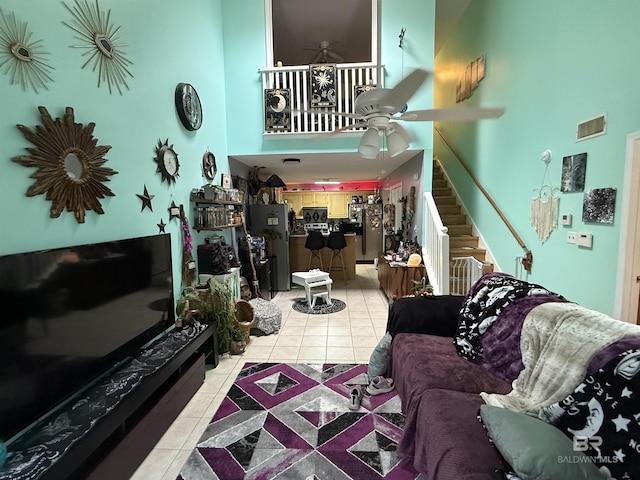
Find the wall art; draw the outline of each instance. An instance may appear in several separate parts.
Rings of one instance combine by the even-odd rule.
[[[310,107],[336,107],[336,89],[335,82],[336,64],[319,64],[317,65],[309,65],[310,85],[311,94],[310,97]]]
[[[479,82],[485,77],[485,54],[479,57],[467,64],[463,72],[459,76],[455,88],[455,99],[456,103],[460,102],[470,97],[473,92],[478,86]]]
[[[150,211],[153,211],[151,202],[155,195],[150,195],[146,186],[145,184],[144,187],[143,194],[136,194],[136,195],[142,202],[141,213],[145,208],[149,208]]]
[[[103,166],[107,160],[104,156],[112,146],[99,146],[93,136],[94,122],[83,125],[75,122],[73,108],[67,107],[62,118],[53,119],[44,106],[39,108],[43,126],[37,126],[35,132],[23,125],[16,125],[27,140],[34,144],[36,148],[27,148],[29,155],[14,157],[13,160],[27,167],[34,167],[39,169],[30,176],[35,179],[35,183],[26,191],[28,197],[46,193],[46,199],[52,202],[50,213],[51,218],[57,218],[65,208],[74,214],[78,223],[84,223],[86,210],[92,210],[99,214],[104,214],[103,209],[98,199],[115,195],[105,184],[109,177],[119,172]]]
[[[130,90],[126,80],[126,76],[134,78],[128,67],[134,63],[126,58],[122,48],[128,45],[121,42],[118,34],[121,27],[113,25],[110,21],[111,13],[110,9],[106,11],[101,10],[97,0],[94,5],[90,5],[88,1],[75,0],[75,7],[69,7],[65,2],[61,2],[74,19],[71,24],[63,21],[62,23],[77,33],[76,39],[83,43],[71,46],[75,48],[86,49],[82,56],[88,58],[82,66],[83,70],[88,64],[92,63],[92,71],[98,71],[98,88],[103,82],[107,83],[110,95],[114,86],[122,96],[122,87]]]
[[[174,99],[178,115],[184,127],[188,130],[193,131],[197,130],[201,127],[203,115],[200,99],[194,87],[187,83],[179,83],[175,90]]]
[[[614,220],[616,193],[616,188],[598,188],[584,191],[582,219],[584,223],[592,223],[613,224]]]
[[[31,41],[32,33],[28,29],[27,22],[18,21],[14,13],[6,14],[0,8],[0,69],[9,76],[11,85],[18,84],[26,91],[29,87],[37,94],[40,87],[48,90],[47,83],[53,82],[50,74],[53,69],[46,61],[49,52],[45,51],[42,44],[42,40]]]
[[[173,148],[173,145],[168,145],[168,138],[163,144],[160,139],[155,149],[156,155],[154,159],[157,165],[156,173],[161,173],[162,181],[167,181],[168,184],[175,184],[176,178],[179,174],[179,167],[180,167],[177,154]]]
[[[585,186],[587,152],[563,157],[561,184],[561,191],[564,192],[583,191]]]
[[[280,131],[287,132],[291,131],[291,93],[290,89],[265,89],[264,93],[265,115],[265,131]]]

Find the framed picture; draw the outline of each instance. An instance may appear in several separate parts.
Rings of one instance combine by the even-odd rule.
[[[221,186],[226,189],[228,189],[232,188],[232,182],[231,175],[227,174],[222,174],[221,179]]]
[[[561,191],[564,192],[583,191],[585,184],[586,168],[587,152],[563,157],[561,185]]]
[[[291,93],[290,89],[265,89],[264,94],[265,118],[265,131],[291,131]]]
[[[336,87],[335,82],[336,64],[320,64],[318,65],[309,65],[310,87],[311,94],[310,97],[310,107],[336,107]]]
[[[582,219],[584,223],[592,223],[613,224],[614,220],[616,193],[616,188],[599,188],[584,191]]]

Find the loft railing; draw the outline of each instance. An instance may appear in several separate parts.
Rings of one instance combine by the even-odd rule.
[[[464,168],[470,177],[494,209],[519,245],[525,252],[522,257],[519,257],[522,265],[525,270],[530,273],[531,272],[532,258],[533,260],[532,253],[517,233],[506,217],[495,202],[470,169],[460,154],[442,132],[439,128],[434,127],[435,132],[439,135],[445,144]]]
[[[484,271],[484,263],[471,256],[467,257],[460,257],[452,258],[450,264],[449,294],[454,295],[466,295],[469,291],[471,287],[482,275]]]
[[[384,87],[383,67],[370,63],[336,64],[335,80],[336,98],[336,106],[329,108],[310,107],[310,70],[308,65],[265,68],[259,70],[262,78],[262,89],[290,89],[291,95],[291,132],[265,130],[264,135],[289,135],[313,133],[327,133],[346,126],[354,124],[357,120],[334,114],[331,112],[355,113],[354,108],[356,95],[354,86],[374,85]]]
[[[444,295],[449,294],[449,237],[447,227],[443,224],[431,192],[425,192],[424,197],[425,203],[423,225],[425,236],[423,240],[423,260],[429,281],[436,295]]]

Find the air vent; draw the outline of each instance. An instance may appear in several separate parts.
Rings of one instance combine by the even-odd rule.
[[[284,158],[282,161],[282,163],[287,164],[298,164],[302,161],[298,158]]]
[[[576,136],[576,141],[579,141],[605,134],[606,132],[606,114],[602,115],[582,122],[577,125]]]

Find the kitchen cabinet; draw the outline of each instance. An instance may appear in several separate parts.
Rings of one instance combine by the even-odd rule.
[[[316,206],[315,199],[315,193],[313,192],[304,192],[300,195],[302,196],[302,207],[312,207]]]
[[[333,192],[329,195],[328,208],[328,218],[347,218],[348,214],[348,205],[351,199],[351,195],[340,192],[333,193]]]
[[[283,194],[283,199],[288,203],[289,209],[293,209],[297,218],[302,216],[302,209],[303,205],[302,200],[302,194],[298,192],[287,192]]]

